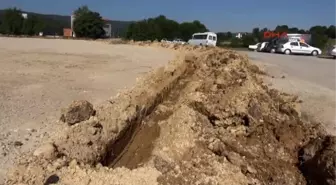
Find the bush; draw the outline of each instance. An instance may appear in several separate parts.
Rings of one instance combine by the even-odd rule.
[[[251,35],[245,35],[244,37],[243,35],[242,41],[243,47],[248,47],[250,45],[255,44],[255,38]]]
[[[241,47],[243,46],[242,41],[242,40],[238,38],[234,38],[231,40],[230,47],[236,48]]]

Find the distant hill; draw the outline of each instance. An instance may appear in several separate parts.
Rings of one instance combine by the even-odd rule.
[[[55,33],[59,35],[63,35],[63,28],[70,28],[71,20],[71,19],[70,15],[57,15],[43,14],[31,12],[22,11],[23,13],[27,13],[29,17],[29,15],[35,15],[41,19],[42,19],[45,24],[45,27],[43,31],[45,35],[54,35]],[[109,22],[111,23],[112,27],[112,37],[119,37],[126,31],[128,26],[133,22],[131,21],[126,21],[110,20]],[[4,13],[4,10],[0,10],[0,20],[1,20]]]

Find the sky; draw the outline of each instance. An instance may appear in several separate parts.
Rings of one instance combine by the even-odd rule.
[[[295,27],[307,29],[315,25],[335,25],[335,0],[278,0],[274,1],[266,0],[230,0],[232,1],[220,0],[205,1],[197,0],[103,0],[55,0],[51,1],[45,0],[0,0],[0,9],[11,7],[17,7],[24,11],[49,14],[71,15],[72,11],[82,5],[87,5],[92,10],[98,12],[105,18],[113,20],[139,20],[160,15],[164,15],[168,18],[173,19],[179,22],[196,20],[200,20],[211,31],[217,32],[222,31],[240,32],[251,31],[254,27],[267,28],[273,29],[278,25],[286,24],[290,27]]]

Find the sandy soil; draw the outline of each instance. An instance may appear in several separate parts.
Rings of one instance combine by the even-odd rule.
[[[0,182],[6,170],[10,166],[17,155],[34,149],[42,141],[49,137],[54,130],[61,129],[63,124],[58,122],[60,114],[60,108],[64,107],[74,100],[85,99],[96,105],[113,96],[122,88],[132,86],[135,82],[137,77],[152,69],[165,64],[176,55],[170,51],[157,48],[148,48],[136,46],[118,45],[109,45],[97,42],[68,40],[59,40],[16,38],[0,38],[0,132]]]

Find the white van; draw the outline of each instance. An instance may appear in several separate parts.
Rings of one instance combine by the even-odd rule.
[[[202,33],[196,33],[192,35],[192,40],[191,38],[188,42],[188,44],[192,45],[211,46],[216,46],[217,40],[217,35],[215,33],[211,32],[206,32]]]

